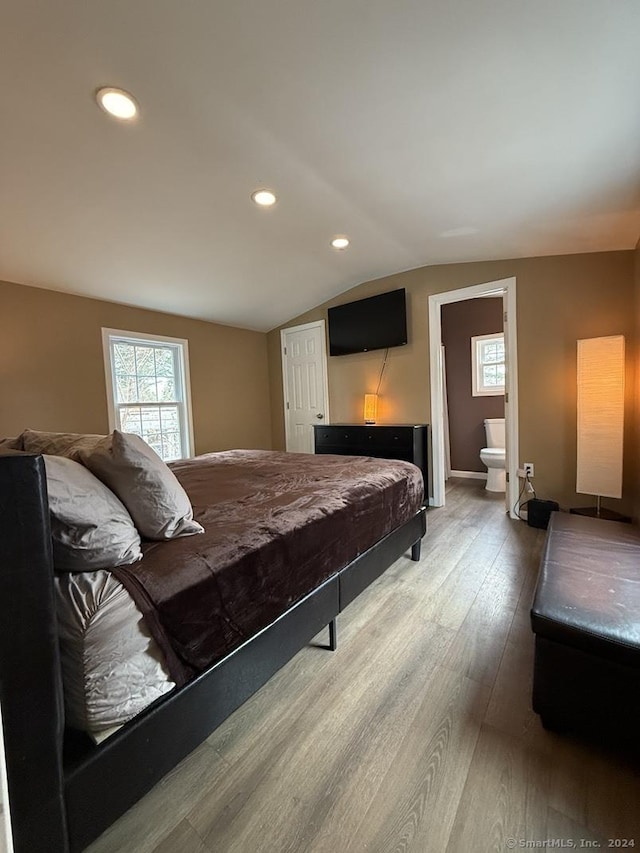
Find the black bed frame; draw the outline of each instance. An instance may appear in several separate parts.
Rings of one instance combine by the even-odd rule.
[[[2,712],[14,853],[75,853],[82,850],[208,736],[223,721],[326,626],[330,626],[330,647],[335,648],[335,616],[410,547],[413,560],[419,560],[421,539],[427,530],[425,508],[289,609],[273,623],[188,684],[159,699],[97,747],[85,737],[75,739],[65,732],[62,685],[53,594],[53,572],[46,481],[42,456],[23,455],[0,457],[0,560],[2,605],[0,623],[0,705]]]

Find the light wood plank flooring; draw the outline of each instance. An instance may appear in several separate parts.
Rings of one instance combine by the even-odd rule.
[[[505,516],[503,499],[486,493],[479,481],[453,480],[448,488],[446,508],[429,511],[421,562],[402,557],[339,617],[339,649],[332,654],[319,646],[328,639],[321,634],[163,781],[90,847],[91,853],[331,853],[471,853],[524,848],[524,842],[573,840],[578,848],[597,841],[607,848],[609,839],[633,839],[640,849],[640,774],[625,757],[578,739],[545,733],[530,706],[533,642],[528,616],[544,534]]]

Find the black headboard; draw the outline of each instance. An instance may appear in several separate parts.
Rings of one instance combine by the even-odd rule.
[[[68,849],[62,778],[62,751],[64,720],[62,686],[55,617],[51,542],[45,469],[42,456],[22,455],[0,456],[0,699],[3,723],[11,821],[15,853],[50,853]]]

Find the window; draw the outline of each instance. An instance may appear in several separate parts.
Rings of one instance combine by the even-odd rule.
[[[505,346],[503,333],[496,333],[488,335],[471,337],[472,363],[472,396],[489,396],[503,395],[505,391]]]
[[[192,455],[193,437],[189,389],[188,356],[188,344],[185,340],[103,329],[103,343],[110,427],[141,436],[165,462],[175,460]]]

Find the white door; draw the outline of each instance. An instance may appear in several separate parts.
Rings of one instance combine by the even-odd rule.
[[[325,326],[324,320],[282,330],[281,335],[285,417],[286,449],[293,452],[314,453],[313,425],[329,422]]]

